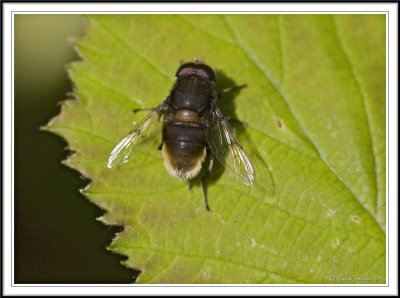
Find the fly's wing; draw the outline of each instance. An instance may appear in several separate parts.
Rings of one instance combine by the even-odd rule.
[[[211,127],[206,130],[206,139],[213,154],[219,161],[222,165],[230,169],[246,184],[252,186],[255,180],[255,173],[254,168],[250,160],[242,148],[242,146],[233,134],[230,126],[226,118],[215,104],[212,104],[211,113]]]
[[[168,105],[164,101],[162,104],[152,110],[145,118],[135,125],[135,127],[130,131],[128,135],[123,138],[115,147],[112,151],[108,159],[107,165],[109,168],[126,163],[132,155],[132,149],[137,145],[146,141],[146,140],[151,143],[155,140],[150,137],[154,137],[156,133],[160,131],[160,119],[164,114]]]

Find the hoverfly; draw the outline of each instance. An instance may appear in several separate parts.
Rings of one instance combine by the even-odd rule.
[[[108,163],[109,168],[127,162],[132,156],[132,149],[144,141],[148,135],[156,133],[158,128],[162,127],[162,141],[158,148],[163,158],[165,167],[170,175],[189,182],[199,176],[206,207],[209,212],[204,179],[211,173],[215,157],[224,166],[232,171],[246,184],[252,186],[255,180],[255,174],[253,166],[238,140],[233,134],[227,119],[217,106],[218,96],[215,85],[216,81],[215,73],[211,67],[196,59],[195,61],[181,64],[176,73],[176,81],[169,95],[161,104],[156,107],[141,121],[116,145],[109,156]],[[204,165],[208,165],[205,174],[200,174]],[[162,125],[159,125],[162,117]]]

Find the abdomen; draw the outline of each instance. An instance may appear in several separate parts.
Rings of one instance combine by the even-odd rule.
[[[164,161],[164,165],[170,174],[183,180],[191,179],[198,175],[202,167],[202,165],[206,157],[206,142],[204,128],[203,124],[198,124],[196,117],[191,117],[193,112],[185,110],[179,110],[181,111],[176,111],[172,118],[173,120],[164,124],[163,133],[163,143],[161,151]]]

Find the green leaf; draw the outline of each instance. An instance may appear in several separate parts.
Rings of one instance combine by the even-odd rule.
[[[100,219],[108,225],[124,225],[124,231],[117,235],[110,246],[112,251],[128,256],[126,266],[142,271],[137,282],[144,283],[386,283],[385,180],[385,15],[90,15],[88,34],[76,46],[83,60],[69,65],[70,76],[77,88],[76,99],[63,102],[61,114],[50,122],[47,129],[64,137],[75,152],[65,163],[93,180],[83,191],[90,200],[107,211]],[[200,187],[194,187],[192,194],[185,184],[168,175],[155,145],[153,150],[138,153],[130,162],[116,169],[107,169],[106,162],[111,150],[144,114],[132,113],[133,108],[157,106],[169,94],[180,59],[187,61],[197,56],[216,69],[218,89],[247,83],[248,87],[221,100],[221,107],[231,117],[247,123],[246,127],[235,126],[237,135],[256,167],[256,187],[250,188],[241,184],[229,171],[217,170],[207,187],[211,212],[206,212]]]

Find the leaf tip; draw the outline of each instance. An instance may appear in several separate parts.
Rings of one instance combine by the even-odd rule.
[[[46,132],[50,131],[49,122],[48,124],[38,127],[39,131],[48,131]]]

